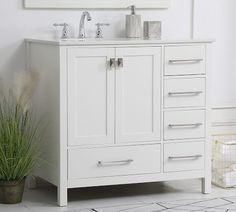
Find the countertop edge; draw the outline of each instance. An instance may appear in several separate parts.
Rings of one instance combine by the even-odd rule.
[[[97,40],[95,39],[82,41],[70,40],[65,41],[61,40],[50,39],[34,38],[25,38],[24,40],[25,42],[34,43],[38,43],[51,45],[62,46],[84,46],[95,45],[93,46],[100,45],[141,45],[150,44],[155,45],[172,44],[197,43],[212,43],[216,41],[213,39],[194,39],[174,40],[159,40],[149,39],[151,40],[145,39],[121,39],[123,38],[111,39]]]

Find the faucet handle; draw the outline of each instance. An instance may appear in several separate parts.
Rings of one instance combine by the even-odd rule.
[[[65,39],[69,37],[68,35],[69,33],[69,25],[66,23],[54,23],[53,26],[56,27],[60,26],[63,27],[62,32],[61,39]]]
[[[102,29],[101,26],[108,26],[111,24],[107,23],[96,23],[95,25],[97,26],[96,33],[96,38],[102,38],[103,37],[102,33]]]
[[[96,23],[95,25],[99,27],[102,26],[109,26],[111,24],[107,23]]]

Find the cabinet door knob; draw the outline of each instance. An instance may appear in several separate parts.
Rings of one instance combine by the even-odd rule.
[[[115,68],[116,64],[115,58],[111,58],[109,62],[110,68]]]
[[[117,62],[118,68],[123,68],[123,58],[118,58]]]

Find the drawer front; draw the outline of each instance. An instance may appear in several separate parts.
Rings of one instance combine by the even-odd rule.
[[[165,47],[165,75],[186,75],[201,74],[205,74],[205,46],[179,46],[177,47]]]
[[[204,169],[204,153],[205,155],[204,146],[204,142],[184,142],[182,143],[177,143],[165,144],[164,147],[164,172],[186,171],[195,170],[200,170]]]
[[[166,79],[164,82],[164,102],[165,108],[189,107],[205,106],[205,79],[203,78],[194,78],[192,79]]]
[[[169,111],[164,113],[164,140],[181,139],[200,138],[204,138],[205,136],[205,111],[203,110],[191,110],[187,111]]]
[[[146,145],[123,147],[110,147],[102,148],[80,149],[72,149],[68,151],[68,178],[71,179],[94,178],[99,177],[140,174],[153,173],[160,172],[160,158],[161,160],[160,145],[158,144],[156,145]]]

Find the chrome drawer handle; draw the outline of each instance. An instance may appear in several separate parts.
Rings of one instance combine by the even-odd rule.
[[[203,155],[197,154],[198,155],[186,156],[171,156],[167,159],[172,160],[195,160],[200,158],[204,156]]]
[[[188,64],[199,63],[204,60],[202,59],[186,59],[184,60],[169,60],[169,63],[172,64]]]
[[[168,127],[173,129],[174,128],[196,128],[202,126],[200,125],[204,125],[201,123],[195,123],[191,124],[169,124]]]
[[[132,159],[126,159],[128,160],[113,161],[98,161],[97,166],[110,166],[123,165],[127,165],[135,161]]]
[[[204,92],[200,91],[193,91],[191,92],[169,92],[168,95],[171,96],[192,96],[199,95]]]

